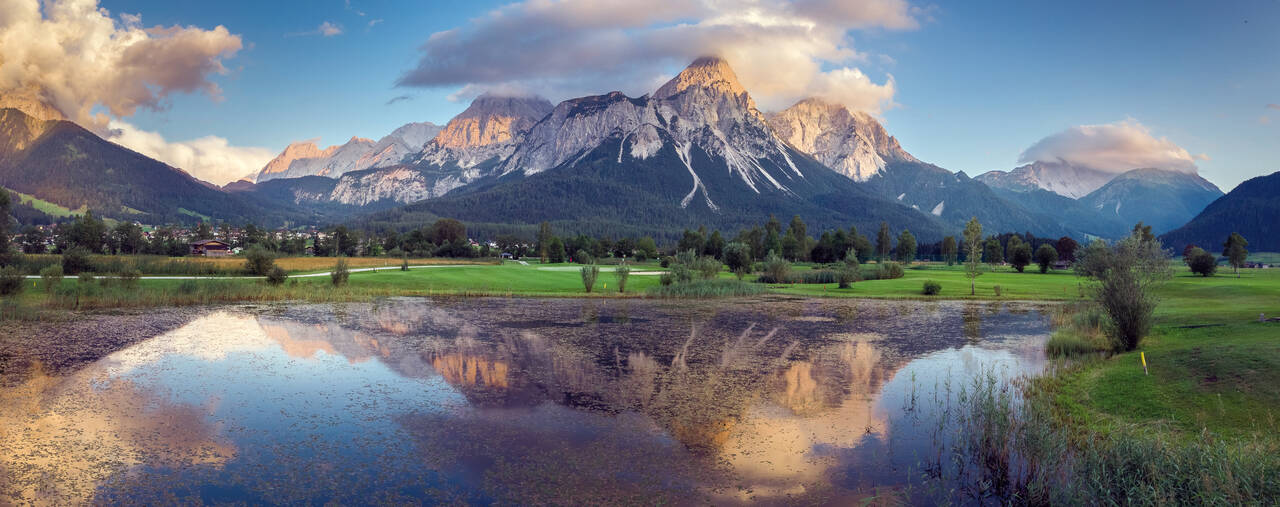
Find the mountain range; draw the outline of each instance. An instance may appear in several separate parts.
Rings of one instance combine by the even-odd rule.
[[[1248,249],[1257,252],[1263,251],[1270,252],[1280,251],[1280,171],[1268,175],[1253,178],[1242,183],[1230,192],[1209,204],[1188,223],[1161,236],[1165,246],[1173,248],[1175,252],[1180,252],[1189,244],[1197,245],[1211,252],[1220,253],[1229,233],[1238,232],[1249,241]]]
[[[887,222],[896,230],[907,227],[925,242],[955,233],[974,215],[991,231],[1030,232],[1038,236],[1118,237],[1140,219],[1162,232],[1183,224],[1222,192],[1195,174],[1143,169],[1117,174],[1055,162],[1037,162],[972,178],[920,160],[908,153],[874,116],[817,98],[807,98],[780,112],[762,113],[725,60],[709,56],[697,60],[651,94],[636,98],[616,92],[551,103],[539,97],[482,95],[444,126],[410,122],[377,141],[354,137],[346,143],[322,149],[313,141],[294,142],[253,176],[218,189],[170,167],[107,142],[80,128],[79,136],[97,152],[127,153],[128,165],[165,173],[155,178],[120,170],[117,159],[62,157],[81,178],[74,182],[39,176],[28,146],[41,137],[19,127],[39,120],[29,117],[0,132],[8,146],[0,155],[0,185],[74,208],[81,206],[125,216],[138,209],[149,220],[270,218],[330,223],[348,220],[400,228],[447,215],[473,223],[524,224],[551,221],[570,229],[671,235],[680,228],[702,225],[727,229],[762,223],[771,213],[784,219],[797,213],[816,229],[854,226],[866,230]],[[197,209],[184,205],[207,202],[218,204]],[[96,179],[116,186],[94,185]]]

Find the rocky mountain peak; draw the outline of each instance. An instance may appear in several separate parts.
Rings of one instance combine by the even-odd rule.
[[[435,137],[435,142],[439,147],[458,150],[514,142],[519,134],[526,131],[552,109],[551,103],[540,97],[508,97],[485,94],[475,99],[467,109],[447,123],[442,131]]]
[[[787,109],[767,116],[769,124],[780,138],[799,150],[813,156],[829,167],[857,181],[864,181],[883,170],[889,162],[906,161],[918,161],[903,149],[895,138],[889,135],[882,125],[872,116],[862,111],[850,111],[844,106],[816,98],[807,98]]]
[[[55,120],[67,120],[66,116],[48,102],[41,99],[38,92],[33,88],[22,90],[7,91],[0,95],[0,109],[7,108],[16,109],[36,119],[44,121]]]
[[[691,88],[696,87],[731,96],[747,95],[747,91],[739,82],[736,74],[725,60],[716,56],[705,56],[697,59],[655,92],[654,97],[660,99],[669,99]]]

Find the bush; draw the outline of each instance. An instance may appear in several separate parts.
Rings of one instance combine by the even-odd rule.
[[[905,275],[902,265],[896,262],[885,262],[878,265],[879,274],[878,279],[895,279],[904,277]]]
[[[808,284],[819,284],[836,283],[840,280],[836,271],[823,269],[823,270],[798,271],[799,283]],[[796,279],[793,274],[793,281]]]
[[[663,268],[669,268],[674,261],[673,257],[669,256],[663,256],[660,261],[660,266]]]
[[[274,255],[264,248],[258,245],[254,245],[247,250],[245,254],[245,271],[249,274],[255,276],[265,276],[274,266]]]
[[[628,280],[630,272],[630,268],[625,264],[621,264],[615,268],[614,273],[618,288],[618,293],[624,293],[626,284]]]
[[[595,265],[587,265],[582,267],[580,271],[583,284],[586,292],[591,293],[594,285],[598,277],[599,271],[599,267]]]
[[[10,296],[20,294],[25,287],[25,278],[16,266],[7,266],[0,269],[0,296]],[[7,217],[2,218],[7,220]]]
[[[762,280],[766,280],[766,283],[787,283],[790,277],[791,265],[775,253],[771,251],[766,257],[764,262]]]
[[[692,267],[699,275],[701,279],[708,280],[716,278],[722,268],[722,264],[714,258],[709,256],[704,256],[693,262]]]
[[[88,250],[81,247],[73,247],[62,254],[62,268],[65,274],[74,275],[92,270],[92,265],[89,257],[90,253]]]
[[[1186,258],[1186,262],[1192,273],[1201,275],[1205,277],[1213,276],[1216,272],[1217,266],[1217,258],[1212,254],[1198,247],[1191,250]]]
[[[284,283],[288,277],[288,272],[279,266],[273,266],[271,270],[266,275],[266,281],[269,285],[278,286]],[[403,265],[401,269],[407,269]]]
[[[752,260],[750,247],[744,243],[736,242],[727,244],[722,253],[724,261],[729,270],[735,274],[741,280],[750,268]]]
[[[130,268],[124,270],[119,273],[119,277],[121,285],[130,288],[136,287],[137,283],[141,276],[141,272],[135,268]]]
[[[350,274],[346,260],[340,257],[331,273],[331,283],[335,286],[341,286],[347,284]]]
[[[403,256],[401,257],[402,261],[400,268],[401,271],[409,271],[409,264],[407,260],[407,256]]]
[[[661,275],[659,279],[660,285],[665,286],[669,286],[674,284],[675,278],[673,274],[668,272]]]
[[[90,284],[95,280],[95,276],[90,272],[86,271],[81,271],[78,276],[78,282],[81,284]]]
[[[1001,297],[1002,295],[1002,288],[1001,286],[997,284],[998,285],[993,285],[993,292],[996,297]]]
[[[574,253],[573,257],[573,261],[578,264],[586,265],[590,264],[594,264],[594,260],[592,256],[584,250],[580,249]]]
[[[1097,282],[1091,289],[1093,298],[1110,318],[1107,333],[1116,351],[1133,351],[1152,326],[1154,312],[1158,302],[1154,290],[1164,283],[1172,274],[1167,253],[1163,251],[1158,241],[1135,235],[1109,246],[1099,240],[1095,241],[1085,248],[1076,265],[1077,274],[1091,278]]]
[[[40,270],[39,274],[41,277],[46,292],[51,293],[57,287],[61,285],[64,275],[61,265],[50,265]]]
[[[938,295],[941,290],[941,286],[938,282],[931,280],[925,280],[923,284],[922,291],[923,295]]]

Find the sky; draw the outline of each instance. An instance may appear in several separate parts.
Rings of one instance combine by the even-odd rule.
[[[651,92],[700,53],[725,56],[763,110],[778,110],[806,96],[819,96],[877,115],[908,151],[920,159],[972,175],[1043,159],[1061,159],[1116,172],[1135,164],[1198,172],[1226,191],[1246,179],[1280,169],[1280,0],[1133,2],[918,2],[906,0],[727,0],[634,2],[629,0],[425,1],[401,2],[353,0],[178,2],[151,0],[1,0],[0,5],[0,93],[36,95],[72,119],[113,140],[220,184],[253,172],[292,141],[316,139],[322,147],[357,136],[376,139],[411,121],[446,122],[479,93],[538,93],[554,101],[617,90],[636,96]]]

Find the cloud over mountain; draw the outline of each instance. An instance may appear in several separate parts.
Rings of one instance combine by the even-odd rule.
[[[529,0],[495,9],[461,27],[432,34],[422,46],[419,64],[403,74],[397,83],[402,86],[460,87],[472,96],[489,87],[518,85],[549,96],[573,96],[620,88],[633,96],[651,92],[677,68],[702,55],[718,55],[729,61],[746,87],[765,109],[783,108],[804,97],[818,95],[854,109],[877,112],[892,104],[896,84],[890,75],[879,84],[854,65],[868,61],[867,55],[854,49],[849,31],[860,29],[912,29],[918,26],[916,11],[903,0],[821,0],[633,1],[621,0]]]
[[[231,146],[225,138],[210,136],[184,141],[167,141],[161,134],[141,130],[126,122],[114,120],[109,123],[109,130],[106,139],[136,151],[144,155],[181,169],[198,178],[220,186],[255,173],[275,156],[274,152],[266,148]]]
[[[117,20],[94,0],[7,0],[0,3],[0,95],[5,95],[3,102],[44,118],[57,117],[45,111],[54,110],[109,140],[182,169],[199,178],[220,184],[249,174],[271,158],[271,152],[262,148],[230,146],[224,138],[210,136],[171,144],[157,133],[143,131],[118,119],[134,115],[140,108],[163,109],[167,98],[174,93],[202,93],[217,101],[221,90],[210,78],[227,71],[222,62],[243,48],[242,39],[221,25],[209,30],[193,26],[143,27],[140,15],[121,14]]]
[[[99,131],[107,124],[107,115],[92,113],[94,106],[102,106],[114,117],[130,116],[139,108],[161,108],[165,99],[173,93],[203,93],[216,98],[221,90],[208,78],[226,71],[221,61],[242,49],[242,40],[221,25],[210,30],[179,26],[142,28],[140,16],[124,14],[118,22],[94,0],[8,0],[0,4],[0,92],[35,89],[41,99],[82,125]]]
[[[1108,124],[1075,126],[1042,139],[1023,151],[1019,158],[1019,163],[1046,162],[1060,162],[1116,174],[1138,168],[1155,168],[1192,173],[1197,172],[1196,159],[1207,159],[1206,155],[1192,155],[1186,150],[1164,137],[1155,138],[1146,127],[1137,121],[1127,120]]]

